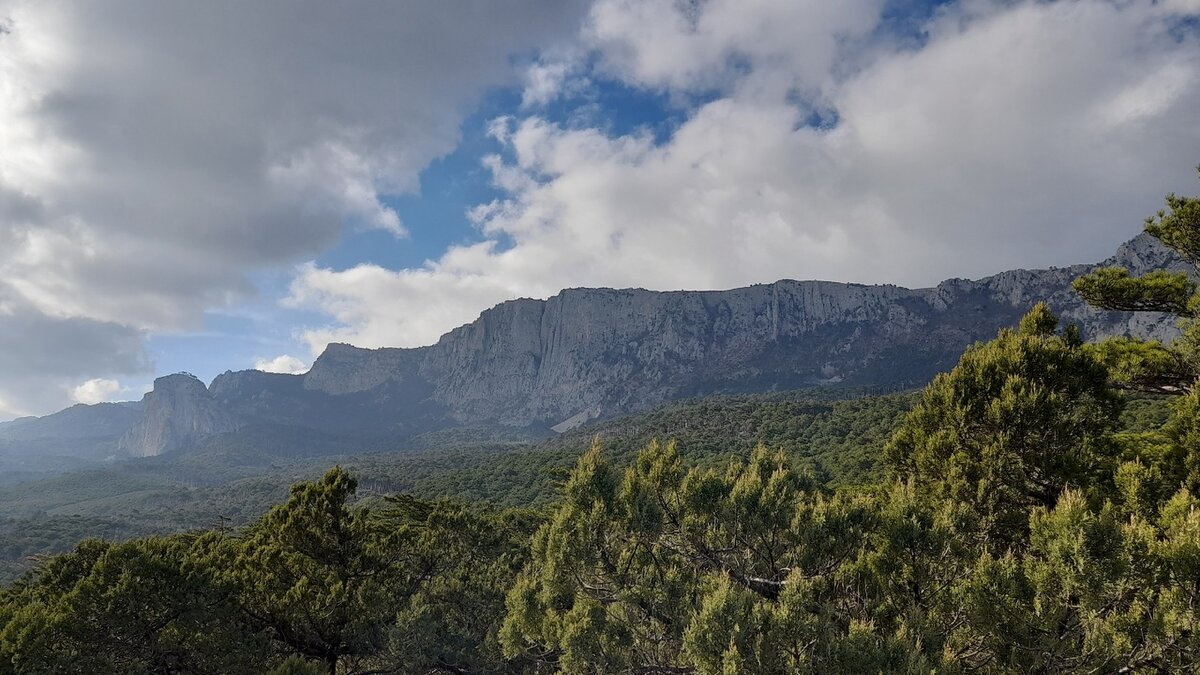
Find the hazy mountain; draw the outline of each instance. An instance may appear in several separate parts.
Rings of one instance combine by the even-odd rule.
[[[411,349],[366,349],[331,343],[306,375],[282,375],[252,371],[226,372],[207,386],[186,374],[160,378],[119,441],[123,454],[145,456],[186,449],[216,435],[251,432],[260,439],[278,429],[309,429],[323,438],[396,439],[447,427],[470,425],[569,429],[589,419],[640,410],[673,399],[706,394],[780,390],[821,385],[905,387],[918,385],[952,365],[966,346],[1012,324],[1035,302],[1044,298],[1066,319],[1079,323],[1088,339],[1117,334],[1171,338],[1175,329],[1170,318],[1092,311],[1070,288],[1070,281],[1097,265],[1081,265],[1065,268],[1011,271],[978,280],[950,279],[933,288],[909,289],[896,286],[789,280],[724,291],[657,292],[637,289],[568,289],[547,300],[514,299],[486,311],[475,321],[445,334],[435,345]],[[1144,234],[1123,245],[1105,264],[1122,264],[1137,272],[1174,264],[1172,253]]]
[[[24,472],[37,472],[75,467],[82,463],[95,463],[123,454],[118,448],[118,439],[140,419],[142,406],[141,402],[125,402],[74,406],[44,417],[25,417],[0,424],[0,473],[9,480]]]
[[[165,449],[177,449],[185,447],[192,440],[200,437],[237,431],[242,425],[242,416],[218,402],[200,380],[189,374],[181,373],[156,379],[153,390],[145,395],[142,402],[142,413],[136,423],[121,436],[118,447],[123,453],[134,456],[156,455]]]

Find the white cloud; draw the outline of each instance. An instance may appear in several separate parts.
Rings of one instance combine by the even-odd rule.
[[[1200,13],[1200,0],[1162,0],[1159,5],[1164,11],[1173,12],[1182,15]]]
[[[304,361],[298,358],[285,354],[269,359],[261,359],[256,361],[254,368],[263,372],[293,374],[300,374],[306,372],[310,366]]]
[[[809,90],[826,86],[832,79],[834,66],[846,43],[862,38],[878,25],[884,0],[712,0],[702,3],[687,3],[674,0],[599,0],[593,7],[582,37],[599,51],[603,68],[631,84],[686,93],[737,89],[746,92],[762,87],[776,92],[780,87]]]
[[[24,416],[27,414],[19,409],[10,405],[2,399],[0,399],[0,421],[6,421],[15,418]]]
[[[87,381],[71,389],[71,399],[76,402],[90,405],[114,400],[115,396],[124,390],[118,380],[95,378]]]
[[[539,63],[528,67],[526,74],[526,82],[522,97],[522,107],[545,105],[561,95],[565,83],[572,66],[564,61],[555,61],[548,63]]]
[[[504,58],[570,23],[571,12],[532,1],[501,7],[482,1],[448,21],[441,3],[427,2],[345,11],[319,3],[202,3],[171,5],[15,2],[8,10],[13,28],[0,39],[3,96],[0,100],[0,185],[38,206],[37,220],[2,224],[11,245],[0,256],[0,272],[20,282],[18,291],[44,313],[126,323],[146,328],[178,328],[196,322],[200,311],[250,294],[246,271],[314,256],[332,245],[346,221],[403,234],[398,215],[380,202],[381,195],[416,191],[420,169],[457,144],[459,121],[486,85],[508,81],[513,75]]]
[[[341,6],[302,1],[159,3],[124,0],[106,3],[0,0],[0,207],[0,343],[18,354],[57,339],[45,333],[18,335],[11,316],[37,314],[42,331],[88,321],[128,340],[115,353],[139,352],[145,333],[195,329],[204,313],[253,296],[252,273],[283,269],[330,249],[346,226],[379,228],[403,237],[404,225],[382,197],[417,190],[419,173],[429,162],[457,146],[461,121],[489,87],[518,82],[509,59],[576,30],[582,3],[471,1],[450,12],[438,0]],[[1,371],[0,396],[24,409],[39,411],[64,402],[68,384],[15,358],[15,370]],[[74,370],[70,381],[135,372],[105,369],[117,361],[88,351],[62,357]]]
[[[149,359],[143,347],[143,332],[117,324],[78,318],[49,317],[35,310],[9,289],[0,276],[0,397],[5,403],[0,411],[0,419],[20,414],[43,414],[70,402],[70,391],[82,381],[95,378],[107,379],[118,373],[148,374],[150,368]]]
[[[479,1],[448,19],[444,3],[431,1],[335,8],[323,3],[58,3],[0,0],[0,278],[0,416],[60,406],[78,382],[144,376],[153,369],[142,343],[149,333],[194,328],[205,311],[228,306],[255,293],[249,277],[260,270],[286,270],[329,249],[346,226],[379,228],[403,238],[407,229],[383,197],[417,189],[421,168],[457,145],[459,124],[489,85],[522,85],[524,108],[491,128],[508,153],[483,160],[504,197],[471,210],[485,241],[453,247],[425,266],[397,271],[367,264],[338,271],[301,263],[288,303],[324,311],[331,322],[305,334],[314,352],[333,339],[373,346],[423,344],[496,302],[583,285],[714,288],[792,277],[919,284],[1013,267],[1099,259],[1133,231],[1166,191],[1194,192],[1191,169],[1200,154],[1200,49],[1194,28],[1176,30],[1180,16],[1200,13],[1196,0],[1043,3],[972,0],[940,9],[925,26],[922,45],[880,35],[882,0],[639,0],[597,0],[581,23],[578,4]],[[620,136],[570,120],[543,120],[538,106],[591,88],[604,78],[668,96],[685,120],[663,144],[643,132]],[[816,112],[838,121],[831,131],[806,126]],[[518,52],[529,66],[521,82],[509,59]]]
[[[971,3],[937,13],[925,27],[929,39],[920,47],[868,45],[855,54],[838,56],[876,27],[879,7],[872,3],[600,2],[582,36],[599,50],[601,68],[629,84],[686,95],[717,89],[719,97],[689,110],[686,121],[660,146],[649,135],[610,136],[603,130],[566,126],[534,116],[498,123],[493,134],[509,146],[513,160],[485,160],[505,198],[473,210],[486,242],[453,248],[421,268],[392,271],[369,265],[338,271],[306,265],[293,283],[291,304],[322,309],[335,323],[307,333],[314,351],[333,338],[369,346],[423,344],[495,303],[517,296],[547,296],[566,286],[594,285],[672,288],[723,288],[787,277],[930,284],[948,276],[977,276],[1007,268],[1100,260],[1136,231],[1143,215],[1157,208],[1163,192],[1193,190],[1192,168],[1200,155],[1200,43],[1193,34],[1175,38],[1168,10],[1151,2]],[[816,109],[836,111],[838,123],[831,131],[805,125]]]
[[[382,203],[378,184],[380,171],[364,149],[339,141],[329,141],[301,149],[268,167],[267,174],[270,183],[290,196],[291,200],[317,213],[339,213],[358,220],[367,226],[387,231],[398,237],[407,235],[396,212]],[[391,191],[415,191],[415,176],[406,176],[398,179]]]

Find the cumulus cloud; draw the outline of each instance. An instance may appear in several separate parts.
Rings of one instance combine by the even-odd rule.
[[[261,269],[282,269],[328,250],[345,227],[380,228],[403,238],[406,227],[381,197],[416,190],[421,169],[457,145],[460,122],[487,87],[517,82],[509,58],[577,28],[580,3],[468,1],[450,12],[437,0],[344,6],[318,2],[91,3],[0,0],[0,259],[0,278],[8,282],[7,295],[0,298],[0,333],[14,334],[13,310],[53,331],[54,322],[107,326],[127,340],[116,353],[138,351],[143,333],[193,328],[207,309],[230,305],[255,293],[247,275]],[[48,377],[30,391],[39,374],[20,359],[0,377],[0,397],[23,409],[39,410],[63,388]],[[7,346],[19,353],[39,350],[38,342],[58,339],[39,332]],[[87,350],[61,360],[99,370],[103,361]],[[74,370],[75,381],[92,373]]]
[[[1087,0],[1052,2],[971,0],[943,6],[905,36],[889,34],[887,0],[597,0],[589,6],[535,1],[471,3],[452,15],[437,1],[337,7],[317,2],[91,3],[0,0],[0,378],[0,417],[60,406],[79,382],[147,376],[153,369],[143,344],[147,335],[194,328],[205,311],[237,303],[256,292],[250,277],[261,270],[296,270],[287,305],[324,312],[330,323],[304,333],[314,353],[332,339],[372,346],[424,344],[497,302],[585,285],[715,289],[790,277],[921,284],[1015,267],[1095,260],[1107,255],[1169,191],[1195,190],[1191,170],[1200,155],[1200,44],[1196,0]],[[308,262],[331,247],[346,227],[381,229],[403,239],[410,230],[384,197],[416,190],[421,169],[457,145],[461,120],[493,84],[522,87],[522,106],[490,126],[504,152],[482,160],[502,197],[470,209],[481,240],[453,246],[423,266],[396,270],[369,264],[335,270]],[[668,99],[678,125],[664,139],[645,130],[615,135],[594,110],[613,83]],[[574,98],[591,112],[556,119],[545,105]],[[292,370],[303,366],[280,356],[261,365]]]
[[[92,404],[110,401],[124,389],[117,380],[110,379],[96,378],[87,381],[71,389],[71,399],[77,403]]]
[[[269,359],[260,359],[255,362],[254,368],[261,371],[274,373],[293,374],[300,374],[306,372],[310,366],[304,361],[299,358],[285,354]]]
[[[593,51],[597,71],[631,86],[670,93],[685,105],[686,119],[664,143],[643,132],[620,136],[533,116],[497,121],[492,134],[507,145],[508,156],[484,160],[505,197],[472,210],[485,241],[452,249],[423,267],[394,271],[370,265],[337,271],[309,265],[299,269],[289,302],[326,311],[335,323],[307,333],[315,351],[331,338],[370,346],[423,344],[508,297],[549,295],[566,286],[594,285],[716,289],[790,277],[929,285],[949,276],[978,276],[1008,268],[1100,260],[1130,236],[1167,190],[1194,190],[1192,168],[1200,155],[1200,38],[1182,19],[1199,11],[1185,2],[971,2],[942,9],[922,25],[920,42],[881,38],[879,3],[735,2],[680,3],[603,0],[595,5],[580,37]],[[812,124],[813,116],[836,123]]]
[[[526,82],[522,95],[522,107],[528,107],[544,105],[556,99],[562,94],[569,75],[574,66],[568,60],[558,60],[545,63],[538,63],[529,67],[526,72]]]
[[[48,412],[69,402],[69,392],[84,379],[104,378],[113,373],[147,374],[151,370],[149,359],[144,349],[142,331],[124,325],[81,318],[48,317],[14,296],[0,280],[0,415],[7,417]]]
[[[815,92],[832,80],[835,65],[847,43],[863,38],[879,24],[884,0],[844,0],[833,3],[822,0],[711,0],[701,3],[683,3],[672,0],[599,0],[592,8],[582,38],[598,52],[602,70],[630,84],[685,93],[719,91],[791,88]]]

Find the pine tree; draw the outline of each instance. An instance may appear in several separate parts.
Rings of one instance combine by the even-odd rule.
[[[212,533],[199,536],[158,537],[116,544],[96,541],[83,542],[74,552],[54,559],[12,589],[7,612],[0,608],[0,673],[8,663],[18,672],[105,673],[261,673],[271,660],[268,639],[243,620],[234,600],[234,590],[209,563],[212,548],[222,546],[221,536]]]
[[[1194,390],[1200,370],[1200,292],[1186,273],[1155,270],[1136,277],[1120,266],[1101,269],[1077,279],[1073,285],[1087,302],[1102,309],[1136,312],[1163,312],[1179,318],[1183,333],[1173,342],[1167,345],[1157,341],[1126,338],[1109,339],[1100,345],[1100,351],[1120,382],[1129,388],[1156,393],[1186,394]],[[1185,197],[1168,194],[1165,208],[1146,220],[1145,231],[1179,254],[1184,261],[1200,269],[1200,197]]]
[[[1125,462],[1116,473],[1129,510],[1152,518],[1160,505],[1181,487],[1200,495],[1200,386],[1200,289],[1187,273],[1155,270],[1136,278],[1123,268],[1105,268],[1075,280],[1075,288],[1090,304],[1104,309],[1140,312],[1163,312],[1178,317],[1181,333],[1171,344],[1122,337],[1109,339],[1097,345],[1096,351],[1110,368],[1116,381],[1125,388],[1177,397],[1170,421],[1159,431],[1148,435],[1150,440],[1127,448]],[[1200,273],[1200,197],[1185,197],[1168,194],[1165,208],[1145,221],[1145,231],[1171,249]]]
[[[396,564],[406,554],[399,534],[378,526],[371,520],[369,510],[353,508],[350,502],[357,488],[355,478],[337,466],[316,482],[295,485],[287,502],[274,508],[248,531],[230,565],[231,574],[240,589],[240,600],[245,613],[293,652],[325,664],[328,672],[334,674],[343,660],[372,655],[384,649],[388,639],[387,628],[393,616],[395,598],[412,594],[414,581],[407,574],[414,566]]]
[[[1030,513],[1037,507],[1054,507],[1065,488],[1107,492],[1116,455],[1111,436],[1121,403],[1109,388],[1107,370],[1085,347],[1073,327],[1057,333],[1058,319],[1041,303],[1022,319],[1018,330],[1003,329],[994,341],[969,347],[953,370],[938,376],[925,390],[918,404],[905,419],[884,450],[898,476],[932,497],[968,505],[976,519],[975,535],[999,548],[1020,544],[1025,539]]]
[[[521,654],[566,673],[780,673],[838,671],[891,663],[886,638],[864,639],[866,622],[853,629],[840,615],[839,599],[853,581],[841,578],[842,563],[857,556],[870,522],[868,498],[823,496],[808,476],[793,470],[783,456],[759,447],[746,462],[734,462],[726,471],[686,469],[673,444],[650,443],[621,479],[596,445],[582,457],[565,485],[563,499],[550,521],[534,536],[531,562],[510,592],[501,639],[510,656]]]

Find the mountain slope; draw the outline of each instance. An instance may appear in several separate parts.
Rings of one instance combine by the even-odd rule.
[[[44,417],[26,417],[0,424],[0,483],[12,480],[26,473],[58,470],[78,466],[81,462],[95,463],[119,454],[118,443],[119,437],[140,419],[142,405],[137,402],[126,402],[74,406]]]
[[[978,280],[952,279],[928,289],[790,280],[725,291],[650,291],[638,289],[568,289],[547,300],[515,299],[483,312],[476,321],[446,333],[435,345],[410,349],[365,349],[332,343],[305,375],[277,375],[255,371],[225,372],[207,389],[197,381],[189,382],[182,398],[167,391],[171,378],[162,378],[143,403],[142,421],[121,443],[124,451],[137,457],[190,448],[205,437],[251,428],[294,428],[368,442],[408,437],[452,426],[497,426],[568,430],[588,420],[642,410],[672,400],[700,395],[772,391],[824,385],[902,387],[917,386],[953,364],[967,344],[994,336],[999,328],[1013,324],[1034,303],[1045,298],[1065,319],[1079,323],[1088,339],[1123,334],[1169,339],[1175,330],[1171,318],[1092,311],[1070,288],[1071,281],[1097,264],[1043,270],[1015,270]],[[1122,246],[1106,264],[1122,264],[1136,273],[1176,264],[1171,252],[1143,234]]]

